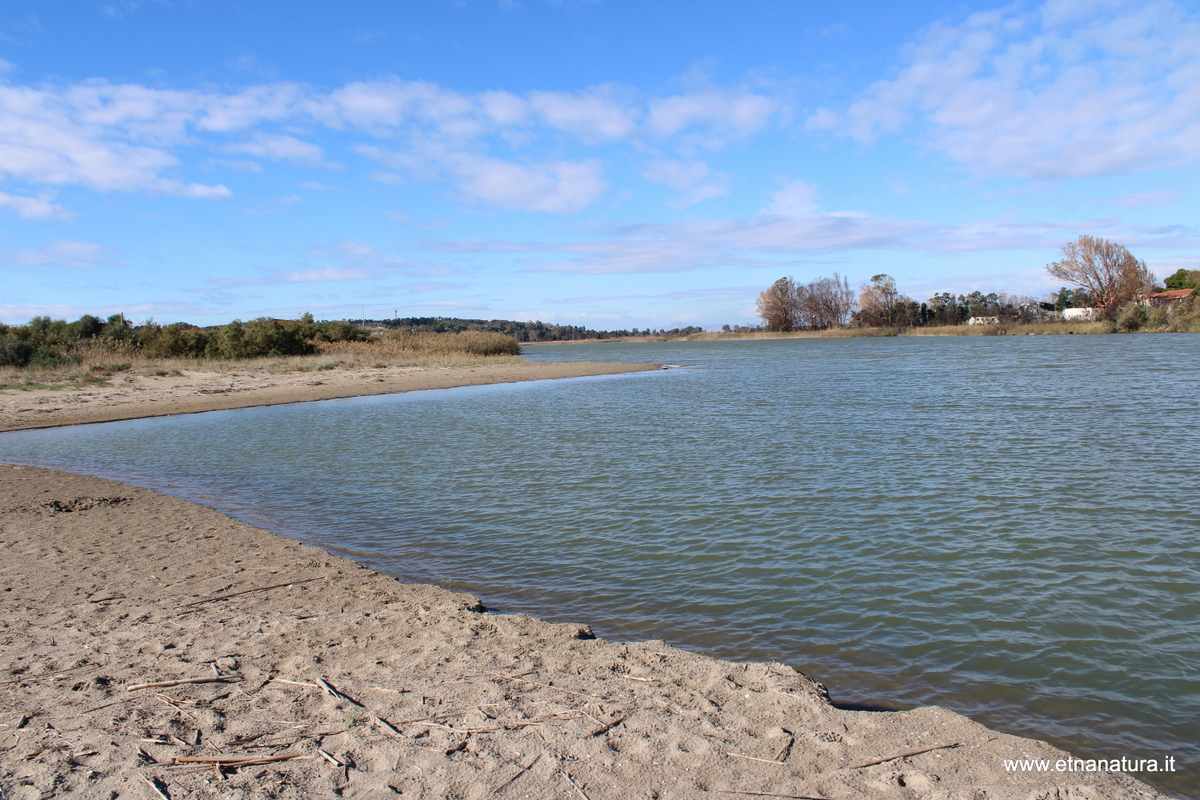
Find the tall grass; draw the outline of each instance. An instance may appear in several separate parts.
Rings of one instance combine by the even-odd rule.
[[[497,333],[467,331],[462,333],[426,333],[390,332],[372,341],[347,341],[317,343],[317,353],[311,355],[230,359],[154,358],[120,342],[94,343],[71,352],[69,362],[48,366],[0,367],[0,388],[73,388],[108,384],[123,374],[170,376],[189,371],[232,373],[256,372],[279,373],[390,367],[431,368],[476,366],[486,364],[519,363],[520,346],[513,337]]]

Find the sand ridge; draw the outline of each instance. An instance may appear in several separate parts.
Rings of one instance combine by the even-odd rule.
[[[880,713],[836,709],[820,685],[782,664],[733,664],[652,642],[625,644],[595,639],[583,624],[549,624],[528,616],[489,614],[476,598],[424,585],[407,585],[362,566],[238,522],[198,505],[116,482],[29,467],[0,467],[0,792],[6,800],[60,796],[130,797],[583,798],[813,797],[818,798],[1155,798],[1163,795],[1123,775],[1006,773],[1002,759],[1066,757],[1045,743],[994,732],[942,708]]]
[[[661,365],[650,363],[548,362],[507,361],[503,363],[464,367],[432,368],[396,367],[360,368],[345,367],[311,372],[189,370],[173,375],[148,375],[126,372],[113,375],[112,384],[70,389],[0,389],[0,431],[50,427],[360,396],[511,382],[618,374],[661,369]]]

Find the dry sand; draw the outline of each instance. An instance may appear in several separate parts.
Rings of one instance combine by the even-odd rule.
[[[650,363],[598,363],[594,362],[540,363],[510,362],[469,367],[439,368],[388,367],[376,368],[341,368],[311,372],[270,372],[263,370],[218,371],[186,370],[179,375],[157,376],[127,372],[114,375],[112,384],[79,389],[12,389],[0,391],[0,431],[37,428],[339,398],[498,383],[626,373],[659,369],[661,365]]]
[[[1045,743],[996,733],[942,708],[882,713],[840,710],[830,705],[823,687],[782,664],[733,664],[676,649],[662,642],[623,644],[595,640],[586,625],[552,625],[527,616],[488,614],[476,598],[425,585],[407,585],[324,551],[289,541],[194,504],[125,484],[29,467],[0,466],[0,793],[0,800],[67,796],[132,797],[574,798],[816,797],[821,798],[1155,798],[1163,795],[1122,775],[1005,773],[1003,759],[1067,757]],[[369,369],[287,374],[191,372],[175,377],[132,376],[110,388],[0,392],[0,431],[412,390],[654,369],[656,364],[510,364],[456,369]],[[138,684],[207,678],[220,681],[130,688]]]
[[[679,650],[661,642],[622,644],[593,639],[585,625],[552,625],[527,616],[487,614],[476,598],[424,585],[407,585],[343,559],[248,526],[204,507],[125,484],[28,467],[0,467],[0,786],[4,800],[57,797],[384,798],[650,798],[751,797],[888,798],[1155,798],[1163,795],[1122,774],[1006,774],[1002,759],[1067,757],[1045,743],[997,733],[939,707],[882,713],[839,710],[828,702],[823,687],[782,664],[734,664]],[[130,688],[138,684],[219,677],[221,681]]]

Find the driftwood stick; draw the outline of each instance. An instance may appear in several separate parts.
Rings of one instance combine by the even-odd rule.
[[[276,756],[241,755],[201,756],[188,757],[182,756],[173,758],[176,764],[219,764],[233,768],[305,757],[301,752]]]
[[[623,722],[628,717],[627,716],[622,716],[608,723],[593,731],[589,735],[589,737],[594,737],[599,736],[607,732]],[[589,713],[587,716],[592,717]]]
[[[590,695],[576,692],[551,685],[523,679],[518,677],[508,676],[488,671],[485,671],[486,674],[505,680],[509,680],[529,684],[562,692],[580,697],[584,697],[595,700],[600,701],[604,699]]]
[[[187,679],[171,680],[161,681],[130,685],[126,687],[128,692],[148,688],[162,688],[183,685],[213,683],[223,683],[236,682],[242,680],[241,675],[221,675],[219,676],[210,676]]]
[[[941,745],[932,747],[916,751],[904,753],[854,766],[848,767],[842,769],[859,769],[909,757],[943,749],[952,749],[960,747],[961,743],[951,743],[953,744]]]
[[[319,677],[316,680],[317,685],[333,698],[347,701],[358,707],[363,707],[363,704],[339,691],[323,678]]]
[[[724,793],[763,797],[784,798],[787,800],[829,800],[826,798],[813,796],[781,794],[755,791],[747,791],[724,789],[719,789],[718,792]]]
[[[310,578],[308,579],[290,581],[269,586],[246,590],[229,594],[210,597],[202,599],[181,605],[180,608],[187,608],[205,603],[221,601],[242,595],[312,582],[321,578]]]
[[[584,791],[566,771],[562,769],[561,773],[584,800],[591,800],[589,796]]]
[[[403,734],[395,727],[384,719],[376,715],[372,714],[371,719],[373,726],[388,734],[396,737],[403,738]]]
[[[331,754],[318,747],[317,749],[317,753],[328,762],[338,767],[342,767],[346,766],[343,762]]]
[[[314,688],[321,688],[318,684],[314,683],[294,681],[275,678],[270,678],[267,682],[275,682],[284,684]]]
[[[169,796],[160,787],[158,779],[149,778],[139,772],[139,777],[147,784],[157,797],[163,800],[170,800]]]
[[[785,762],[766,759],[749,756],[732,752],[727,752],[726,755],[728,756],[740,758],[754,761],[764,763],[780,765],[786,765]]]
[[[515,774],[494,790],[496,794],[503,790],[531,769],[541,757],[542,753],[538,753],[526,766],[520,768]]]

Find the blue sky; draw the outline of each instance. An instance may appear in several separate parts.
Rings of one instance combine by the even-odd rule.
[[[1200,8],[1164,0],[1053,0],[1043,3],[742,2],[590,0],[423,0],[349,3],[200,0],[7,0],[0,13],[0,320],[21,324],[34,315],[75,318],[84,313],[206,324],[311,311],[318,317],[455,316],[549,321],[610,329],[753,323],[756,294],[783,274],[805,281],[839,272],[856,286],[883,271],[919,301],[939,291],[995,290],[1040,296],[1054,287],[1043,274],[1063,243],[1085,232],[1124,243],[1159,275],[1200,267],[1197,166],[1200,161]]]

